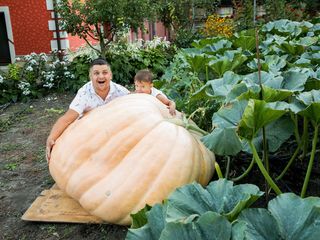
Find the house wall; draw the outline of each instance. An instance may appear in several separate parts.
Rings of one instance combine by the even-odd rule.
[[[10,15],[13,35],[14,46],[16,55],[26,55],[32,52],[41,53],[39,52],[44,52],[48,53],[51,49],[50,45],[50,41],[52,38],[52,34],[48,27],[48,21],[51,17],[49,12],[46,7],[46,1],[42,0],[0,0],[0,6],[8,6]]]
[[[138,32],[131,31],[129,35],[129,41],[132,42],[138,39],[142,39],[146,41],[148,40],[152,40],[155,36],[163,38],[167,38],[166,31],[164,25],[160,22],[153,23],[149,24],[149,23],[147,20],[144,24],[144,26],[146,30],[145,34],[144,32],[143,34],[141,30],[138,30]]]

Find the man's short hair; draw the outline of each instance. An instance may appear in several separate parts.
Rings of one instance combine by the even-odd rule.
[[[136,74],[134,78],[134,81],[143,82],[148,82],[152,83],[153,80],[153,76],[151,71],[147,69],[142,69],[144,70],[139,70]]]
[[[109,63],[103,58],[99,58],[92,60],[92,62],[90,64],[90,69],[95,65],[107,65],[111,70],[111,67]]]

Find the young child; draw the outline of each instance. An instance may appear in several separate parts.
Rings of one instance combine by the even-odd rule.
[[[152,74],[148,69],[144,69],[137,72],[134,78],[135,90],[136,93],[142,93],[149,94],[156,97],[159,100],[164,104],[168,106],[169,111],[172,116],[176,115],[175,107],[175,102],[168,99],[165,94],[161,91],[153,87],[152,78]]]

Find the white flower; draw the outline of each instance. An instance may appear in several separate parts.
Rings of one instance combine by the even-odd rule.
[[[29,88],[30,87],[30,83],[22,81],[18,84],[18,88],[22,90],[23,91],[22,94],[25,95],[29,95],[31,92]]]
[[[26,71],[31,71],[29,72],[33,71],[33,70],[32,66],[28,66],[26,69]]]
[[[24,56],[25,61],[29,61],[33,58],[29,55],[25,55],[27,56]]]
[[[32,65],[37,65],[37,61],[34,59],[32,59],[32,61],[31,59],[29,63]]]
[[[4,78],[0,75],[0,83],[3,83],[4,82]]]

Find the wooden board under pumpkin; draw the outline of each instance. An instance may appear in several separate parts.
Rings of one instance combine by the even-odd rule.
[[[103,220],[97,217],[93,216],[81,207],[79,203],[70,197],[61,190],[55,185],[51,188],[43,191],[41,193],[35,200],[27,210],[22,217],[22,220],[30,221],[53,222],[58,222],[81,223],[104,223]]]

